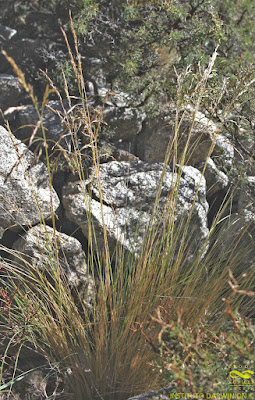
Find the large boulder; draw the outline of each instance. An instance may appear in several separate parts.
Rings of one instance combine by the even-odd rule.
[[[98,186],[95,178],[81,182],[69,182],[63,189],[63,203],[67,217],[81,227],[85,236],[89,236],[90,215],[93,222],[97,240],[97,244],[99,248],[103,246],[103,219],[107,231],[110,250],[114,250],[117,241],[127,249],[135,253],[139,251],[148,228],[156,198],[161,175],[164,167],[163,163],[147,163],[138,161],[124,162],[113,161],[100,166],[100,176],[102,188],[103,212],[103,217],[100,203]],[[208,205],[206,201],[206,187],[205,180],[197,169],[190,167],[184,167],[180,178],[175,210],[175,219],[179,221],[183,218],[187,220],[192,209],[192,222],[190,222],[188,240],[192,243],[193,249],[201,247],[208,234],[207,221]],[[158,211],[153,222],[159,221],[170,195],[177,183],[178,175],[167,167],[162,186]]]
[[[47,170],[45,166],[42,162],[35,162],[33,153],[22,143],[13,136],[12,134],[2,127],[0,127],[0,234],[6,229],[13,228],[24,225],[35,225],[43,218],[49,218],[58,207],[60,202],[56,193],[49,183],[49,178]]]
[[[13,244],[13,248],[23,254],[23,256],[33,267],[37,268],[41,271],[46,271],[49,277],[52,276],[52,272],[56,267],[56,263],[58,261],[61,271],[67,279],[68,284],[74,292],[74,296],[79,293],[81,300],[87,303],[93,298],[93,282],[88,272],[85,253],[82,249],[81,243],[76,239],[65,234],[55,231],[50,226],[39,225],[30,229],[24,234]]]

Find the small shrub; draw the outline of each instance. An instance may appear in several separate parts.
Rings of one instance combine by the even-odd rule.
[[[152,321],[161,327],[158,337],[158,347],[154,342],[153,347],[160,352],[160,360],[155,364],[165,380],[165,384],[170,385],[170,392],[208,393],[240,391],[249,393],[254,390],[255,346],[255,327],[252,321],[241,317],[237,311],[233,311],[230,304],[231,295],[228,299],[224,299],[227,306],[226,312],[229,318],[220,329],[224,328],[220,333],[214,332],[206,323],[206,318],[198,323],[194,326],[185,324],[181,310],[177,314],[178,319],[174,319],[169,313],[168,307],[160,306],[157,310],[156,317],[152,317]],[[242,379],[233,370],[238,372],[251,371],[247,380]]]

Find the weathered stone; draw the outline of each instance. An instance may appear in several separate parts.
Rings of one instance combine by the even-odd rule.
[[[134,108],[128,108],[122,109],[112,108],[106,115],[104,120],[107,125],[104,130],[104,133],[108,136],[113,140],[119,140],[132,139],[132,137],[138,135],[142,128],[142,123],[145,118],[146,114]]]
[[[23,225],[33,225],[39,222],[42,218],[48,218],[58,207],[60,202],[54,190],[50,186],[48,173],[45,165],[41,162],[35,163],[33,153],[22,143],[4,128],[0,126],[0,227],[1,231]]]
[[[130,95],[127,94],[127,93],[116,91],[109,90],[109,88],[104,87],[98,90],[98,94],[105,105],[107,105],[111,107],[124,107],[128,108],[128,106],[131,101]],[[107,114],[108,110],[106,110]]]
[[[110,88],[107,82],[104,69],[103,68],[103,64],[101,59],[99,58],[82,56],[82,61],[84,68],[84,74],[85,82],[88,88],[88,94],[94,96],[99,96],[104,98]]]
[[[71,140],[71,136],[68,130],[63,123],[63,109],[61,103],[58,101],[49,101],[46,106],[43,112],[43,125],[49,149],[53,147],[58,142],[63,148],[70,148]],[[15,136],[27,144],[33,134],[32,144],[34,142],[37,147],[38,145],[38,139],[43,139],[42,129],[37,129],[35,134],[32,133],[38,125],[39,117],[34,105],[27,105],[13,110],[14,115],[10,115],[13,113],[5,113],[5,116],[13,121],[15,117],[15,127],[20,128],[15,130]],[[66,103],[63,104],[67,107]]]
[[[206,180],[207,192],[207,196],[211,196],[220,191],[224,189],[228,186],[229,180],[227,175],[218,169],[216,165],[212,159],[208,158],[206,162],[206,167],[204,172],[204,176]],[[201,173],[202,173],[204,169],[205,163],[200,163],[197,167]]]
[[[224,136],[223,135],[218,133],[216,137],[216,141],[214,149],[212,154],[212,158],[215,163],[218,167],[227,171],[232,167],[234,159],[234,147],[232,143]]]
[[[129,151],[125,149],[118,147],[123,144],[121,143],[117,143],[116,146],[110,142],[102,140],[99,142],[100,160],[101,163],[105,162],[114,161],[139,161],[139,158],[137,157]]]
[[[0,25],[0,39],[3,38],[5,40],[9,40],[18,33],[17,32],[15,29],[13,29],[8,27],[1,24]]]
[[[80,242],[76,239],[65,234],[56,231],[52,228],[47,226],[39,225],[30,229],[24,234],[13,244],[13,248],[23,254],[26,260],[41,271],[46,271],[50,277],[56,268],[56,263],[59,262],[59,266],[67,279],[68,284],[74,291],[74,295],[78,292],[82,300],[86,303],[92,299],[93,295],[93,284],[92,279],[89,275],[86,261],[86,257]]]
[[[217,234],[217,240],[219,244],[218,251],[229,255],[229,262],[231,268],[231,258],[234,260],[233,265],[246,273],[254,273],[255,257],[255,248],[254,244],[255,240],[255,215],[248,210],[243,209],[242,213],[233,213],[219,225],[219,231]]]
[[[18,80],[19,79],[12,75],[2,74],[0,74],[0,110],[1,108],[3,112],[4,111],[9,107],[11,106],[15,106],[20,104],[26,99],[26,95],[24,90],[21,87]]]
[[[99,201],[99,193],[96,180],[80,182],[70,182],[63,189],[63,204],[68,218],[79,225],[87,238],[89,234],[89,215],[93,216],[93,222],[97,239],[97,244],[99,248],[103,246],[103,220],[107,231],[110,249],[114,249],[117,241],[130,251],[138,252],[142,245],[152,213],[164,164],[159,163],[129,162],[119,162],[113,161],[100,166],[100,175],[102,188],[103,210],[103,219],[101,209],[101,205]],[[175,219],[187,218],[193,206],[191,229],[194,234],[189,236],[193,243],[193,249],[201,246],[208,234],[207,223],[207,216],[208,206],[206,199],[205,179],[201,175],[199,171],[192,167],[184,167],[180,179],[175,212]],[[155,222],[162,214],[168,198],[177,181],[177,173],[172,173],[169,166],[165,174],[159,204],[158,213],[155,217]],[[90,189],[92,193],[92,198],[87,194]]]
[[[213,148],[218,132],[217,126],[200,112],[195,112],[194,108],[190,106],[180,112],[177,138],[176,143],[178,151],[178,162],[180,160],[189,136],[190,138],[185,164],[193,166],[206,159],[209,153]],[[164,162],[165,157],[167,150],[174,139],[176,134],[176,106],[173,104],[165,109],[163,115],[159,118],[151,120],[145,121],[144,126],[137,140],[137,156],[144,161],[157,162]],[[190,134],[193,119],[194,117],[194,123]]]
[[[239,197],[238,202],[238,212],[241,213],[245,212],[246,214],[250,214],[251,218],[253,214],[253,218],[255,219],[255,176],[250,176],[245,178],[245,179],[242,183],[239,191],[238,192]]]

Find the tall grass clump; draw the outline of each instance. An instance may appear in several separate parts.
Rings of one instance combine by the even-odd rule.
[[[250,252],[250,248],[241,250],[239,245],[246,228],[235,239],[227,241],[226,246],[218,239],[211,240],[226,214],[228,206],[232,198],[232,193],[228,193],[205,241],[199,249],[194,246],[195,238],[190,238],[195,198],[188,216],[177,222],[176,213],[177,196],[183,167],[189,155],[192,132],[201,99],[205,94],[216,56],[216,50],[193,93],[195,104],[194,116],[187,137],[186,145],[180,158],[178,154],[179,127],[183,116],[181,99],[177,103],[175,136],[168,149],[151,218],[142,248],[138,254],[129,254],[118,244],[113,255],[109,249],[107,231],[104,222],[102,188],[100,177],[100,158],[98,144],[102,121],[102,107],[92,115],[88,103],[76,35],[71,22],[75,51],[74,56],[65,34],[64,34],[79,93],[79,117],[77,122],[76,107],[73,106],[64,74],[65,95],[69,104],[69,113],[63,105],[63,118],[72,139],[73,153],[69,153],[57,142],[56,146],[63,155],[77,176],[84,191],[84,202],[88,197],[83,183],[87,177],[83,167],[83,157],[77,135],[79,124],[83,126],[92,160],[92,166],[99,191],[103,226],[103,249],[98,249],[92,216],[88,212],[89,229],[87,261],[90,275],[93,279],[95,295],[86,304],[78,300],[79,294],[73,296],[59,264],[57,237],[54,244],[47,237],[46,222],[41,214],[41,223],[45,228],[47,262],[47,275],[38,269],[23,255],[13,250],[8,250],[15,262],[1,260],[1,265],[4,272],[1,278],[6,296],[1,319],[1,329],[5,339],[6,350],[2,359],[1,373],[4,374],[10,348],[14,347],[16,358],[9,383],[1,386],[10,395],[18,379],[26,378],[17,373],[19,358],[22,348],[31,346],[60,370],[67,387],[61,398],[85,399],[122,400],[152,388],[156,388],[165,383],[155,366],[160,362],[160,353],[151,345],[162,328],[151,324],[151,316],[158,307],[168,306],[169,315],[178,327],[179,322],[175,315],[181,312],[183,324],[194,326],[204,320],[211,330],[218,330],[225,319],[224,314],[225,304],[221,298],[230,296],[231,290],[228,284],[229,270],[236,279],[242,279],[244,290],[249,290],[255,282],[251,271],[244,271],[242,266],[243,252]],[[50,185],[54,174],[47,149],[47,136],[43,126],[43,114],[31,89],[26,83],[23,75],[13,61],[10,59],[23,85],[30,94],[37,111],[43,135],[43,140]],[[170,163],[176,176],[162,214],[158,213],[160,196],[165,172]],[[44,97],[42,110],[44,110],[49,94],[53,91],[63,104],[62,96],[51,80]],[[234,309],[241,303],[241,297],[238,292],[231,302]],[[230,237],[233,229],[230,223],[224,230],[224,237]],[[52,223],[55,231],[55,215],[52,211]],[[183,80],[179,77],[180,95]],[[250,308],[252,303],[247,303],[245,307]]]

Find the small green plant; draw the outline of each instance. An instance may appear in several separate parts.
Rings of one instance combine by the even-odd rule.
[[[198,393],[230,392],[237,391],[252,393],[254,389],[255,347],[255,339],[254,324],[250,320],[241,317],[239,313],[231,308],[232,294],[227,299],[223,299],[226,305],[226,312],[228,316],[223,331],[213,331],[206,323],[206,318],[194,326],[185,324],[181,308],[177,313],[177,318],[173,318],[172,313],[168,306],[161,306],[157,309],[156,316],[152,318],[152,323],[160,324],[161,329],[158,336],[158,344],[147,339],[160,354],[160,360],[155,364],[165,380],[166,385],[170,384],[169,391],[177,393],[183,392]],[[240,380],[239,368],[242,368],[241,373],[250,371],[247,381]],[[254,296],[255,293],[242,290],[242,295]],[[232,284],[232,288],[237,286],[235,279],[235,284]],[[233,278],[230,273],[230,284]]]

